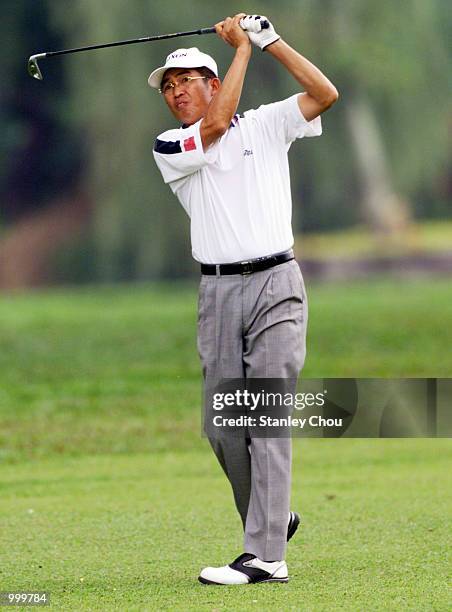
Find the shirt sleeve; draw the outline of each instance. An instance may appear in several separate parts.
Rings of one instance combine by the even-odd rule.
[[[257,119],[262,121],[262,126],[269,136],[274,138],[277,137],[282,138],[287,145],[295,140],[305,137],[313,137],[322,135],[322,127],[320,115],[311,121],[307,121],[303,115],[298,104],[298,96],[301,94],[295,94],[287,99],[266,105],[262,105],[254,112]]]
[[[153,154],[157,165],[163,177],[165,183],[170,183],[188,176],[196,172],[208,164],[214,162],[217,156],[218,147],[216,142],[210,146],[206,152],[204,152],[200,134],[200,126],[202,119],[196,123],[186,128],[175,129],[166,131],[157,138],[154,144]]]

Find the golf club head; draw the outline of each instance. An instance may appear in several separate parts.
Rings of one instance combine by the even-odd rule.
[[[33,77],[39,80],[43,80],[42,74],[38,64],[38,59],[45,57],[47,55],[44,53],[30,56],[28,63],[28,73]]]

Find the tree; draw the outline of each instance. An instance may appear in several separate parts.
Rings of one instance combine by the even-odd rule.
[[[346,211],[348,206],[344,199],[359,200],[363,218],[376,229],[391,230],[410,214],[406,204],[418,190],[436,179],[448,158],[447,122],[449,117],[448,94],[450,90],[449,61],[445,36],[441,36],[443,10],[441,1],[407,0],[402,4],[384,0],[378,3],[359,0],[306,0],[299,20],[292,19],[298,8],[295,2],[284,2],[277,18],[284,22],[286,37],[324,67],[340,91],[342,97],[334,108],[336,119],[342,122],[346,129],[335,133],[340,141],[342,165],[334,166],[328,180],[317,193],[316,211],[331,194],[330,182],[335,181],[339,189],[346,188],[346,192],[335,198],[338,208]],[[321,163],[318,156],[313,162],[317,169]],[[319,157],[326,157],[329,152],[322,150]],[[354,157],[354,164],[345,164]],[[353,151],[353,157],[349,157],[348,151]]]

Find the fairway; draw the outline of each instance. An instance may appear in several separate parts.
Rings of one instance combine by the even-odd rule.
[[[294,440],[293,509],[300,511],[303,524],[288,548],[289,584],[227,588],[201,586],[196,579],[201,566],[227,563],[241,552],[240,526],[228,485],[206,441],[200,437],[200,368],[196,351],[196,286],[166,284],[36,292],[0,297],[0,512],[1,546],[0,590],[50,590],[52,608],[67,610],[449,610],[451,599],[447,581],[451,507],[450,466],[452,454],[451,440]],[[348,376],[450,376],[452,371],[452,288],[449,281],[380,281],[308,287],[309,313],[308,356],[304,372],[307,377]]]
[[[450,496],[445,486],[452,456],[448,440],[323,440],[296,441],[294,457],[293,507],[301,510],[304,524],[289,545],[287,559],[292,578],[288,585],[257,585],[235,588],[205,587],[195,580],[203,564],[221,564],[241,551],[240,524],[232,506],[231,492],[209,449],[139,455],[47,459],[38,464],[11,465],[2,469],[2,589],[35,589],[51,591],[52,607],[64,610],[213,610],[218,609],[345,610],[447,610],[447,543],[450,538]]]

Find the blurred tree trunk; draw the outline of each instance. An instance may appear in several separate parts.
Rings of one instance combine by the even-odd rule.
[[[371,228],[378,233],[387,234],[402,230],[407,226],[411,216],[408,205],[394,190],[391,179],[391,172],[388,166],[388,160],[377,119],[369,102],[362,93],[357,93],[349,98],[346,107],[346,118],[353,146],[361,191],[360,199],[363,216]]]
[[[345,108],[345,119],[354,151],[355,165],[358,174],[359,200],[362,217],[376,234],[391,234],[405,227],[411,214],[409,205],[402,203],[402,199],[395,193],[392,180],[393,170],[388,167],[388,157],[378,119],[364,88],[360,83],[360,74],[354,69],[347,77],[348,89]],[[334,12],[333,28],[337,47],[341,47],[347,42],[358,40],[362,35],[363,23],[359,23],[359,12],[350,1],[345,7],[335,0],[332,5]],[[359,58],[359,62],[365,62],[368,58]]]

